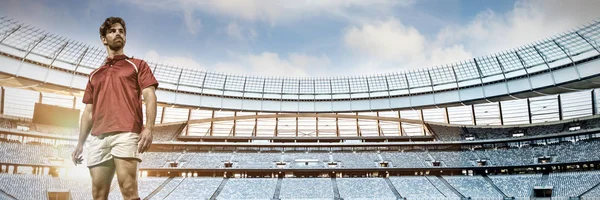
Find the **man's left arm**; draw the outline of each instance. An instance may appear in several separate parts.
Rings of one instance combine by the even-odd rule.
[[[146,152],[149,148],[152,142],[153,138],[152,134],[154,129],[157,107],[157,100],[155,92],[155,88],[153,85],[142,90],[143,97],[146,107],[146,123],[140,135],[138,145],[138,152],[141,153]]]

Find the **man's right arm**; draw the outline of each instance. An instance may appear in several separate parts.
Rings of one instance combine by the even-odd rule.
[[[82,147],[86,140],[91,130],[92,126],[92,118],[93,104],[86,104],[86,106],[82,115],[80,123],[80,131],[78,143],[77,147]]]
[[[83,146],[89,134],[92,127],[92,119],[93,105],[91,104],[86,104],[86,106],[80,120],[80,132],[77,146],[76,147],[72,154],[72,160],[75,165],[80,164],[81,164],[82,158],[81,154],[83,153]]]

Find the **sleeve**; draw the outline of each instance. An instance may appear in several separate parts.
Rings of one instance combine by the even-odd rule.
[[[82,103],[87,104],[93,104],[93,89],[92,84],[90,80],[89,79],[84,93],[84,95],[82,101]]]
[[[148,87],[153,86],[157,89],[159,84],[158,82],[154,76],[150,68],[146,62],[142,60],[140,66],[138,77],[138,84],[141,90],[142,90]]]

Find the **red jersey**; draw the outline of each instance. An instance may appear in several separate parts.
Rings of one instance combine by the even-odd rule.
[[[107,58],[104,65],[90,73],[89,79],[86,88],[82,102],[86,104],[93,104],[92,119],[92,135],[100,135],[104,133],[115,132],[131,132],[140,133],[143,126],[142,99],[142,89],[152,86],[157,87],[158,83],[147,63],[142,60],[128,57],[124,55],[116,55],[112,59]]]

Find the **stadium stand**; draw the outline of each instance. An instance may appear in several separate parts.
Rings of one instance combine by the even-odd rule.
[[[345,152],[332,152],[331,156],[334,161],[342,163],[342,168],[378,168],[378,162],[387,160],[390,164],[387,168],[446,168],[504,166],[522,166],[539,164],[537,159],[541,157],[551,158],[550,164],[595,161],[600,160],[600,153],[596,150],[596,146],[600,145],[600,140],[591,139],[574,142],[566,142],[537,146],[528,146],[455,151],[444,150],[440,151],[433,150],[423,151],[382,151],[378,154],[376,151],[351,153]],[[231,161],[234,168],[247,169],[257,168],[262,169],[276,168],[276,162],[287,162],[286,168],[326,168],[330,158],[329,154],[321,153],[314,154],[308,153],[256,153],[245,152],[241,153],[213,152],[148,152],[141,154],[143,161],[140,168],[168,168],[167,162],[177,161],[187,168],[212,169],[224,168],[224,162]],[[9,148],[13,151],[34,152],[42,148],[52,151],[51,147],[40,145],[21,145],[13,143],[0,143],[0,149]],[[24,154],[30,159],[27,163],[45,163],[43,157]],[[4,159],[8,162],[19,162],[19,155],[0,156],[0,162]],[[477,160],[485,160],[489,163],[484,166],[477,166]],[[433,166],[431,161],[439,161],[444,164],[438,166]],[[68,154],[61,154],[61,158],[68,158]],[[291,162],[296,160],[300,162]],[[310,161],[309,165],[305,164]]]
[[[505,194],[509,197],[514,197],[527,198],[532,197],[533,189],[534,186],[540,186],[541,182],[542,174],[521,174],[517,175],[490,175],[489,177],[498,188]]]
[[[273,178],[242,178],[240,179],[228,179],[227,183],[223,189],[218,196],[217,199],[222,199],[227,200],[232,199],[247,199],[250,197],[253,199],[271,199],[274,194],[277,182],[277,179]]]
[[[390,181],[392,182],[394,186],[403,197],[410,199],[459,199],[458,197],[454,198],[450,196],[447,196],[444,194],[429,181],[427,177],[423,176],[401,176],[397,177],[389,177]]]
[[[470,197],[473,199],[503,199],[503,195],[497,192],[490,183],[486,182],[482,176],[444,176],[448,183],[458,191],[465,196]]]
[[[523,133],[523,136],[517,136],[520,137],[527,137],[554,134],[565,133],[569,132],[568,125],[575,123],[580,124],[582,130],[594,130],[600,127],[597,123],[600,123],[600,116],[592,116],[588,117],[584,117],[567,120],[541,123],[524,125],[496,126],[484,126],[462,125],[452,125],[430,122],[428,125],[440,141],[454,141],[467,140],[468,137],[472,137],[473,140],[484,140],[501,139],[514,138],[513,134],[519,133]]]
[[[341,198],[346,199],[391,199],[395,200],[396,197],[386,184],[384,179],[380,178],[337,178],[337,184]]]
[[[586,191],[590,189],[594,186],[600,183],[600,171],[585,171],[583,172],[575,172],[555,173],[551,173],[549,177],[549,185],[554,187],[553,197],[577,197],[581,195]]]
[[[355,153],[341,152],[332,153],[334,161],[339,162],[342,164],[341,168],[375,168],[377,167],[377,163],[380,161],[377,155],[377,153],[371,152],[357,152]]]
[[[205,178],[193,177],[191,178],[186,178],[181,181],[164,199],[176,200],[189,199],[209,199],[213,194],[223,179],[224,178]],[[158,198],[156,195],[154,198]]]
[[[283,200],[290,199],[313,199],[317,200],[322,199],[333,199],[334,197],[331,180],[328,178],[284,178],[281,187],[281,192],[279,198]]]
[[[191,168],[224,168],[224,162],[228,162],[231,161],[232,153],[210,152],[205,152],[203,153],[197,152],[184,153],[180,160],[180,161],[184,163],[182,167]]]
[[[175,191],[176,188],[181,185],[182,181],[187,178],[180,177],[176,177],[171,179],[170,180],[160,191],[158,191],[153,197],[153,199],[166,199],[167,197],[168,196],[175,192],[175,193],[179,191]],[[214,186],[209,186],[212,187]],[[189,195],[191,194],[186,194]]]

